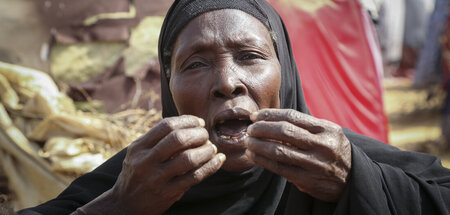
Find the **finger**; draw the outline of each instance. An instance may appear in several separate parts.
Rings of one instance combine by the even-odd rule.
[[[202,145],[206,143],[209,139],[209,135],[206,128],[193,128],[181,129],[173,131],[168,135],[161,140],[157,145],[152,148],[149,156],[153,159],[148,159],[152,161],[162,162],[172,157],[178,152],[186,150],[190,148],[194,148]]]
[[[289,181],[291,182],[295,182],[296,186],[298,184],[306,185],[304,184],[306,183],[301,181],[308,181],[307,177],[311,177],[311,173],[299,167],[289,165],[278,162],[267,158],[263,156],[259,155],[247,150],[246,153],[247,157],[252,160],[255,164],[260,166],[274,173],[284,177]]]
[[[270,159],[252,152],[253,151],[247,150],[246,153],[247,157],[252,160],[255,164],[260,166],[277,174],[285,177],[286,178],[291,178],[293,177],[293,173],[300,172],[306,172],[305,170],[300,167],[293,166],[281,163]]]
[[[250,125],[247,129],[247,132],[250,137],[260,138],[263,139],[278,140],[285,143],[288,143],[300,149],[306,150],[310,149],[315,145],[320,144],[320,142],[316,136],[301,128],[295,125],[285,121],[277,122],[260,121]]]
[[[182,115],[184,116],[171,117],[163,119],[148,132],[144,135],[139,138],[133,143],[135,150],[139,150],[143,148],[150,148],[157,144],[160,140],[169,134],[169,133],[178,129],[188,128],[201,127],[205,126],[204,120],[198,117],[190,115]]]
[[[252,113],[251,117],[250,117],[253,122],[260,121],[286,121],[305,129],[310,132],[314,134],[321,133],[326,129],[322,126],[325,121],[311,116],[307,114],[291,109],[264,109],[257,112]]]
[[[195,185],[199,183],[219,170],[225,161],[226,159],[225,155],[221,153],[218,153],[210,160],[199,168],[198,168],[183,175],[173,179],[168,184],[169,189],[180,190],[183,192],[185,192]]]
[[[319,160],[314,156],[305,151],[299,150],[294,147],[291,147],[281,144],[275,142],[267,141],[255,138],[250,137],[247,138],[248,146],[248,150],[251,152],[264,157],[271,160],[288,165],[300,167],[307,170],[317,171],[324,170],[328,167],[328,165]]]
[[[184,151],[180,154],[171,160],[170,160],[163,164],[162,168],[166,169],[167,174],[167,178],[173,178],[171,177],[182,175],[191,170],[197,168],[201,165],[207,162],[215,156],[217,152],[217,147],[208,141],[208,143],[201,146],[197,148],[191,149]]]
[[[253,153],[247,150],[246,155],[258,165],[274,173],[284,177],[290,182],[296,186],[300,191],[307,193],[317,198],[325,200],[329,199],[331,195],[337,186],[334,185],[339,184],[331,177],[318,174],[295,166],[287,165],[271,160],[259,155]]]

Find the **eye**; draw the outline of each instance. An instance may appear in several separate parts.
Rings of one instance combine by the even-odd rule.
[[[206,64],[196,61],[198,62],[194,62],[188,65],[185,69],[185,70],[189,70],[196,69],[206,66]]]
[[[260,54],[252,52],[244,52],[246,53],[242,53],[239,57],[239,60],[243,61],[250,60],[260,59],[264,59]]]

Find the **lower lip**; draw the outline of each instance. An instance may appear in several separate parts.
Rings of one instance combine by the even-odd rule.
[[[239,146],[244,146],[244,141],[248,136],[248,134],[246,133],[237,137],[231,138],[224,138],[219,136],[215,130],[214,133],[213,131],[214,135],[213,134],[215,141],[216,139],[218,143],[223,143],[223,144]]]

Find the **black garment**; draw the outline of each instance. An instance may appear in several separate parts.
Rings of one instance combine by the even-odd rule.
[[[378,215],[401,214],[409,215],[420,214],[449,214],[450,202],[450,171],[442,167],[438,158],[430,155],[420,153],[401,151],[393,147],[350,131],[346,130],[347,136],[352,141],[352,168],[349,181],[346,189],[338,204],[325,203],[299,191],[288,182],[284,188],[281,200],[267,205],[269,209],[276,205],[277,209],[276,213],[267,212],[263,206],[257,212],[250,210],[243,213],[247,214],[301,214],[322,215],[331,214],[342,215],[349,214],[353,215],[370,214]],[[123,150],[91,173],[82,176],[76,180],[62,193],[55,199],[36,207],[21,211],[19,214],[69,214],[101,194],[113,186],[122,167],[122,163],[127,150]],[[233,204],[237,196],[231,195],[219,196],[228,189],[232,189],[238,196],[247,197],[246,187],[255,184],[251,180],[244,185],[240,182],[232,183],[236,179],[231,175],[223,176],[223,187],[209,187],[213,190],[208,190],[208,183],[202,183],[194,188],[206,187],[198,190],[197,195],[204,195],[205,199],[199,202],[178,203],[180,214],[240,214],[234,211],[227,211],[227,213],[220,213],[220,208],[246,206],[241,204]],[[267,198],[280,188],[276,186],[268,189],[262,194]],[[181,200],[185,200],[187,195],[196,195],[189,191]],[[219,179],[221,173],[213,175]],[[166,214],[174,214],[172,209]],[[259,186],[265,182],[254,185]]]
[[[282,177],[259,167],[255,167],[243,173],[232,173],[221,170],[201,183],[193,187],[177,202],[165,214],[337,214],[449,214],[450,202],[450,170],[443,168],[438,158],[430,155],[403,151],[350,131],[344,130],[352,145],[352,168],[346,190],[338,203],[325,203],[299,191]],[[257,18],[275,35],[275,46],[282,70],[282,80],[280,92],[281,107],[294,109],[308,113],[304,100],[297,69],[293,56],[287,32],[279,16],[271,6],[263,0],[229,0],[225,1],[209,0],[178,0],[170,9],[162,28],[159,47],[159,53],[162,71],[167,71],[173,44],[178,34],[187,23],[200,14],[208,11],[226,8],[241,10]],[[22,211],[21,215],[35,212],[45,214],[68,214],[95,198],[113,186],[122,168],[122,162],[126,153],[126,148],[92,172],[84,175],[77,179],[62,193],[57,198],[37,207]],[[178,115],[171,96],[166,75],[161,72],[163,110],[164,117]]]

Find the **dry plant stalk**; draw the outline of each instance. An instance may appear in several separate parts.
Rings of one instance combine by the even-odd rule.
[[[50,162],[51,169],[56,173],[72,176],[77,176],[92,170],[113,155],[125,147],[140,136],[144,134],[161,119],[161,112],[154,109],[148,111],[140,109],[132,109],[110,115],[106,114],[82,112],[76,110],[72,100],[64,94],[60,92],[51,78],[43,72],[0,62],[1,88],[7,88],[7,94],[3,93],[0,97],[0,105],[5,103],[5,112],[18,129],[20,136],[24,136],[34,147],[27,147],[28,154],[38,155]]]

